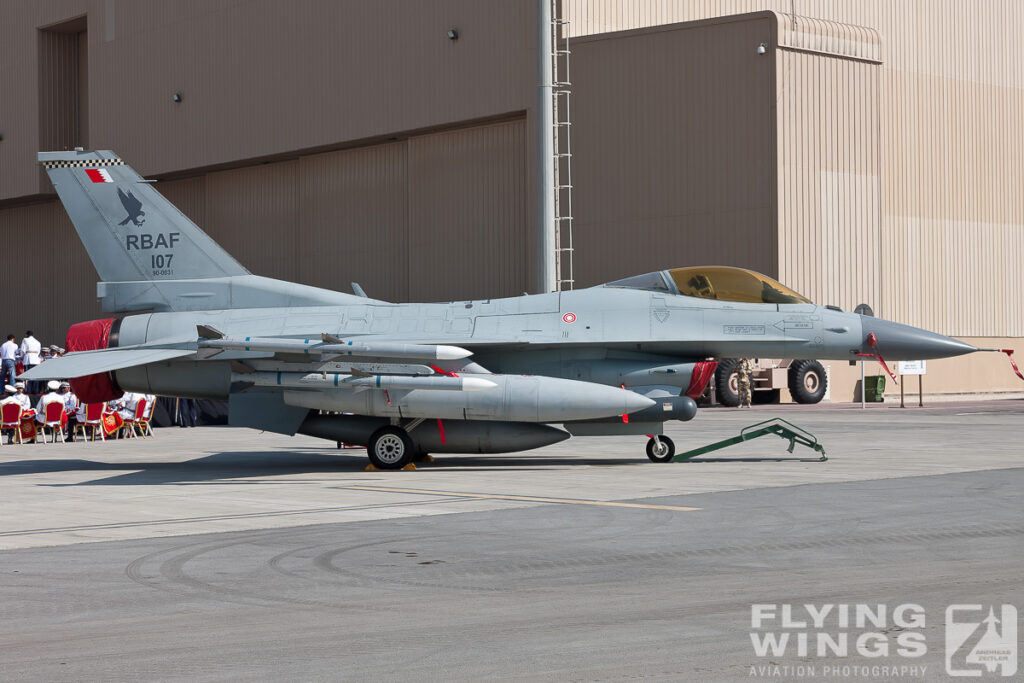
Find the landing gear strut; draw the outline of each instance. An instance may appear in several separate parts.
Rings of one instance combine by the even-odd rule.
[[[675,449],[674,442],[667,436],[656,435],[651,437],[647,443],[646,448],[647,455],[650,460],[654,462],[670,462],[675,454]]]
[[[371,463],[379,469],[397,470],[412,462],[415,452],[414,444],[405,430],[394,426],[385,426],[377,430],[370,438],[367,447],[367,454]]]

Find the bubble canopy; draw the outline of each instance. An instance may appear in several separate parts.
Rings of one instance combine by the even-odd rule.
[[[724,266],[704,266],[671,269],[643,274],[608,283],[604,286],[611,287],[660,291],[713,300],[748,303],[801,304],[811,303],[808,299],[768,276],[746,269]]]

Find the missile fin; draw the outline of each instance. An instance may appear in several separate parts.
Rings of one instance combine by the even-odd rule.
[[[241,374],[251,374],[255,372],[253,368],[246,364],[236,360],[232,360],[230,363],[231,371]]]
[[[197,324],[197,333],[200,338],[211,339],[221,339],[225,337],[224,333],[211,326],[202,324]]]

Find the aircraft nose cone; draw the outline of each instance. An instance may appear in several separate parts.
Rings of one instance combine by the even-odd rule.
[[[863,353],[877,353],[887,359],[896,360],[924,360],[957,356],[977,351],[976,347],[961,341],[919,328],[872,317],[861,316],[864,339],[859,350]],[[877,342],[872,348],[867,341],[872,334]]]

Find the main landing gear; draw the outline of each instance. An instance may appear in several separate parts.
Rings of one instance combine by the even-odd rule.
[[[379,469],[394,470],[401,469],[412,462],[417,453],[412,440],[404,429],[393,426],[386,426],[379,429],[371,435],[367,447],[367,454],[372,465]]]
[[[673,441],[669,437],[661,435],[654,435],[649,438],[646,447],[647,457],[654,462],[670,462],[675,454],[675,446]]]

